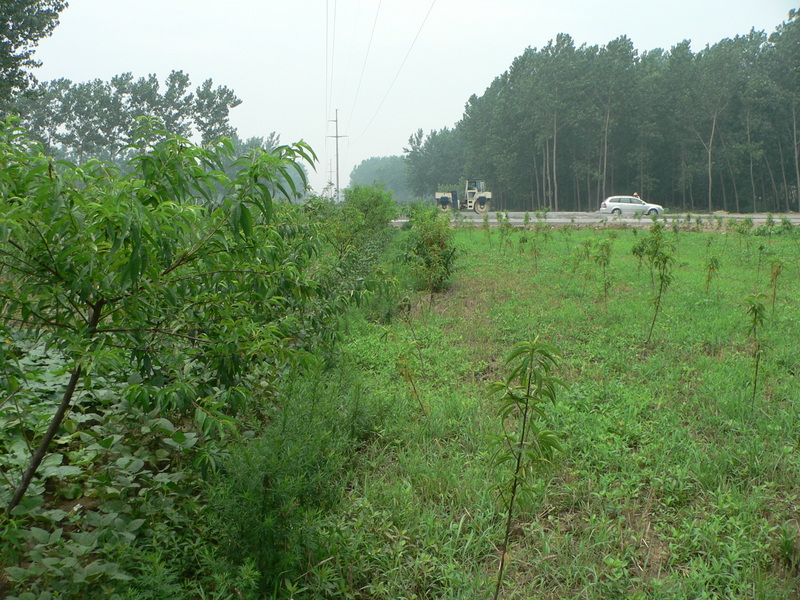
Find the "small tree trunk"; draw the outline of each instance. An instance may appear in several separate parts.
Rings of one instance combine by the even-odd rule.
[[[23,497],[44,457],[51,442],[55,436],[70,405],[82,370],[81,365],[77,365],[72,372],[70,380],[58,409],[53,417],[41,443],[33,455],[20,483],[17,487],[10,503],[7,508],[7,513],[10,517],[13,510],[19,503]]]
[[[761,350],[760,343],[756,342],[755,361],[755,365],[752,388],[753,387],[751,402],[751,412],[754,408],[757,390],[757,384],[760,361]]]
[[[554,206],[555,211],[559,211],[558,185],[557,168],[557,112],[554,112],[553,127],[553,154],[552,158],[553,176]]]
[[[796,177],[796,191],[797,209],[800,213],[800,142],[798,139],[797,110],[796,112],[797,103],[793,101],[792,106],[792,116],[793,138],[794,158]]]
[[[750,112],[748,109],[746,122],[747,128],[748,152],[749,152],[750,174],[751,186],[754,200],[756,196],[756,189],[754,173],[754,163],[752,145],[750,122]]]
[[[787,178],[785,160],[781,142],[779,138],[778,143],[783,189],[783,197],[785,205],[785,212],[791,212],[790,203],[789,187]]]
[[[713,145],[716,128],[717,115],[716,112],[713,116],[711,133],[707,149],[707,165],[708,187],[708,211],[710,215],[713,211],[712,204],[712,185],[713,181],[712,174],[712,159]]]
[[[604,126],[603,147],[602,154],[603,154],[602,177],[602,189],[603,197],[606,197],[606,189],[608,166],[608,142],[610,123],[610,109],[606,109],[606,117]]]
[[[70,379],[59,406],[51,421],[45,434],[35,453],[31,456],[31,461],[14,493],[12,499],[7,508],[7,514],[11,515],[12,511],[20,502],[24,496],[50,445],[62,423],[64,417],[72,402],[77,385],[82,372],[82,365],[78,362],[72,371]],[[89,337],[93,336],[100,319],[105,302],[100,299],[92,308],[92,312],[87,333]]]
[[[543,177],[547,178],[543,181],[545,192],[545,207],[551,209],[552,191],[550,157],[550,148],[549,139],[545,138],[545,147],[544,168]]]

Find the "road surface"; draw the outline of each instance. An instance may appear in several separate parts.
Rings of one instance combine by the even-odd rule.
[[[645,216],[639,217],[616,217],[598,212],[547,212],[540,221],[554,227],[566,224],[572,224],[578,227],[589,227],[605,223],[609,225],[625,225],[631,227],[650,227],[651,219]],[[742,214],[718,212],[712,215],[697,213],[671,213],[661,215],[658,219],[670,223],[674,220],[685,222],[688,215],[694,223],[699,216],[709,227],[709,219],[713,219],[714,225],[717,218],[742,220],[747,217],[751,218],[755,226],[764,225],[769,213]],[[451,212],[451,221],[454,225],[460,220],[472,220],[477,227],[483,225],[483,216],[471,211]],[[773,213],[772,217],[776,224],[780,224],[783,217],[789,219],[795,226],[800,226],[800,213]],[[502,211],[502,215],[506,213],[511,224],[520,227],[524,225],[526,212]],[[490,226],[494,227],[498,225],[498,212],[493,212],[487,213]],[[536,217],[536,213],[529,213],[529,226],[534,227],[539,221]],[[392,223],[399,225],[407,221],[408,217],[402,217]]]

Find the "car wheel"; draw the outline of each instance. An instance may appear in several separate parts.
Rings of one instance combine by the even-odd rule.
[[[440,210],[443,213],[449,212],[448,211],[450,207],[450,203],[446,201],[441,201],[439,204]]]
[[[648,216],[657,215],[658,215],[658,210],[656,209],[649,209],[647,213]]]
[[[619,208],[615,208],[612,210],[612,214],[616,216],[617,216],[621,215],[621,211]]]

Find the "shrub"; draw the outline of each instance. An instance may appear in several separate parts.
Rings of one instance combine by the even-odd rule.
[[[345,214],[353,216],[353,220],[361,220],[361,226],[370,232],[374,232],[386,226],[397,214],[397,207],[390,190],[385,190],[380,186],[358,185],[345,190],[345,199],[343,203],[343,207]]]
[[[433,207],[425,206],[420,206],[413,213],[411,219],[413,224],[407,240],[407,251],[404,257],[405,261],[411,265],[412,270],[417,278],[420,288],[428,291],[432,294],[444,290],[453,272],[456,249],[453,243],[453,234],[446,216],[441,216]]]

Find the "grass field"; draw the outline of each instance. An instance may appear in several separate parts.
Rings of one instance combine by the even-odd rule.
[[[336,510],[315,521],[315,532],[328,554],[292,585],[334,598],[490,598],[497,573],[510,471],[494,463],[491,439],[502,431],[495,400],[487,397],[488,383],[504,378],[504,358],[515,343],[536,337],[557,347],[563,357],[555,373],[568,384],[540,423],[561,433],[563,449],[552,463],[536,470],[516,508],[502,598],[797,598],[800,560],[800,516],[798,512],[800,364],[800,251],[794,229],[771,235],[685,231],[676,225],[662,233],[675,263],[648,343],[659,279],[631,251],[648,230],[581,230],[539,227],[537,231],[461,229],[456,233],[459,269],[447,293],[416,297],[389,322],[358,317],[350,323],[342,370],[357,378],[349,398],[364,408],[357,412],[360,447],[348,472],[347,493]]]

